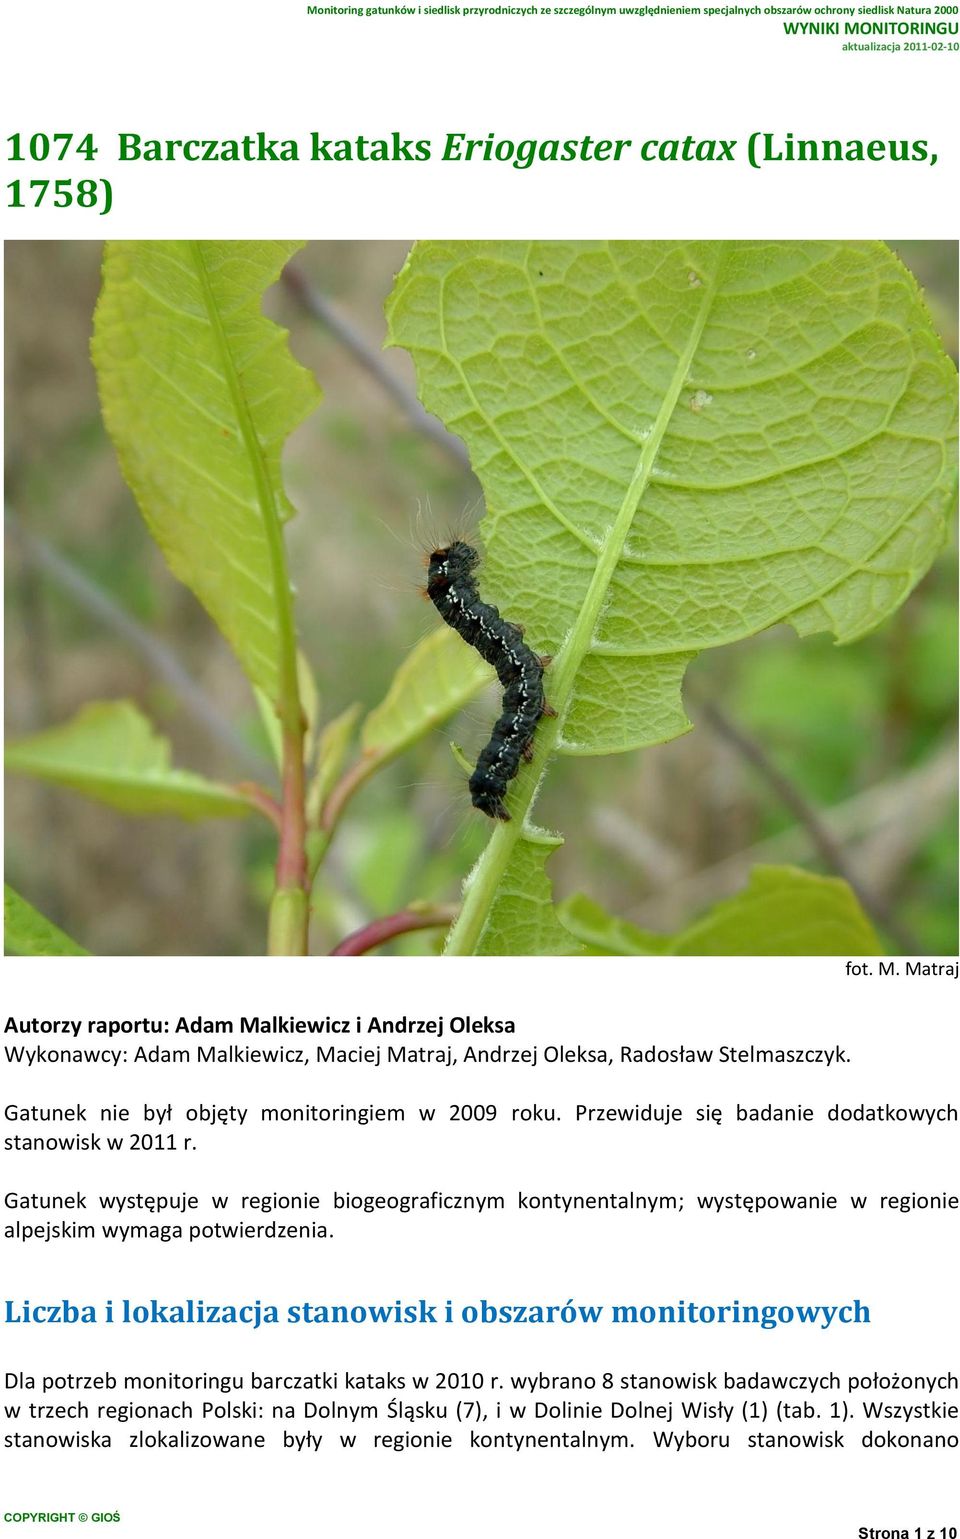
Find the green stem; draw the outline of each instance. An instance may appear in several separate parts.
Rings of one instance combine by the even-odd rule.
[[[254,782],[237,782],[233,788],[244,797],[271,822],[279,834],[282,824],[282,810],[278,802],[265,788]]]
[[[307,895],[303,888],[283,889],[278,887],[271,900],[268,929],[268,954],[272,956],[306,955],[307,924],[309,911]]]
[[[633,475],[612,526],[597,553],[597,560],[580,612],[545,678],[547,697],[558,719],[545,718],[537,729],[533,762],[519,778],[516,791],[510,798],[511,821],[497,826],[466,885],[460,915],[449,935],[444,955],[471,955],[476,952],[493,903],[517,841],[522,836],[531,842],[556,844],[556,839],[526,824],[550,756],[559,744],[564,719],[572,702],[577,674],[591,645],[616,567],[658,454],[665,433],[690,370],[714,298],[714,286],[705,284],[702,302],[685,349],[681,355],[651,433],[645,441]]]

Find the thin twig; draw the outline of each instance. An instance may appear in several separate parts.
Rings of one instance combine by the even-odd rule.
[[[330,955],[341,956],[356,956],[366,954],[400,935],[426,929],[448,928],[456,916],[458,910],[451,905],[419,910],[406,910],[371,922],[349,935],[332,950]]]
[[[945,739],[921,766],[915,767],[898,779],[879,783],[841,803],[819,810],[834,837],[845,846],[855,845],[858,870],[870,872],[871,884],[885,886],[911,860],[927,835],[942,819],[949,803],[955,800],[957,780],[957,742]],[[809,859],[809,835],[795,822],[789,828],[711,864],[656,884],[650,896],[632,906],[624,916],[641,925],[664,930],[683,925],[691,916],[740,889],[756,864],[797,864]],[[600,808],[592,823],[601,844],[629,860],[632,826],[625,814],[612,807]],[[896,870],[892,869],[890,841],[896,842]]]
[[[5,511],[5,524],[13,532],[25,558],[69,596],[84,611],[123,639],[173,692],[186,712],[220,747],[225,749],[248,770],[260,777],[273,775],[272,763],[253,749],[240,735],[219,708],[194,681],[169,646],[146,630],[119,603],[69,560],[40,537],[26,530],[10,508]]]
[[[236,784],[233,789],[241,795],[255,807],[271,822],[278,833],[282,833],[282,809],[277,800],[259,784],[244,781]]]
[[[302,309],[325,328],[377,382],[401,410],[415,430],[429,438],[464,470],[471,470],[468,453],[462,441],[447,431],[439,420],[426,412],[412,390],[388,367],[380,354],[340,311],[293,265],[288,265],[282,276],[282,284]]]
[[[842,844],[834,835],[817,810],[795,783],[773,761],[761,744],[714,703],[697,699],[697,713],[717,736],[734,748],[758,773],[806,831],[813,847],[827,867],[845,880],[854,892],[866,913],[887,932],[905,954],[920,954],[920,947],[912,932],[896,917],[887,899],[862,880]]]
[[[319,826],[326,835],[332,834],[348,802],[378,767],[383,756],[375,751],[364,750],[358,758],[333,786],[321,810]]]

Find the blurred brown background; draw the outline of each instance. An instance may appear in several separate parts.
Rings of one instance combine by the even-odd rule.
[[[820,636],[801,644],[786,627],[698,659],[688,674],[688,709],[699,730],[647,753],[557,764],[537,810],[540,820],[569,834],[550,867],[558,897],[583,889],[614,912],[653,929],[674,929],[744,883],[750,866],[761,860],[840,868],[859,882],[891,948],[950,953],[956,949],[956,582],[951,550],[892,621],[865,642],[840,650]],[[62,721],[87,700],[132,697],[173,740],[176,763],[223,779],[271,776],[265,740],[241,670],[193,597],[171,577],[139,518],[100,423],[88,342],[99,279],[99,244],[12,242],[5,245],[7,398],[6,731],[14,736]],[[433,622],[417,599],[421,539],[475,521],[480,491],[451,443],[423,431],[386,377],[412,389],[410,361],[399,351],[378,355],[385,329],[382,305],[407,251],[405,243],[312,243],[295,261],[292,278],[268,295],[267,309],[290,330],[293,350],[324,386],[324,404],[287,448],[287,482],[299,514],[287,530],[303,646],[315,667],[326,717],[355,700],[374,705],[410,646]],[[114,954],[262,952],[274,839],[260,820],[192,825],[125,817],[68,793],[10,776],[6,802],[6,879],[91,951]],[[361,792],[337,838],[314,923],[314,950],[327,950],[347,931],[416,897],[451,900],[488,831],[470,803],[441,731]],[[957,249],[954,243],[891,242],[920,280],[946,347],[957,357]],[[469,748],[483,740],[494,706],[486,701],[452,731]],[[398,950],[430,950],[430,936],[403,941]]]

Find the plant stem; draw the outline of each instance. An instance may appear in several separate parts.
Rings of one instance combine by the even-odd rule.
[[[332,950],[331,955],[356,956],[367,953],[399,935],[425,929],[447,927],[456,916],[456,909],[441,906],[419,910],[404,910],[390,916],[373,921],[349,935]]]
[[[276,887],[270,910],[268,949],[271,955],[306,955],[308,924],[305,796],[306,792],[303,756],[304,728],[302,721],[298,729],[283,727],[283,768],[280,839],[276,870]]]
[[[307,924],[309,912],[307,894],[302,888],[278,889],[274,893],[270,906],[268,930],[268,954],[275,956],[306,955]]]
[[[322,808],[318,825],[328,836],[332,834],[348,802],[356,792],[376,770],[382,761],[382,755],[368,750],[343,774],[331,790]]]
[[[245,781],[236,783],[234,789],[244,797],[268,819],[279,833],[282,828],[282,816],[281,807],[274,797],[265,788],[254,782]]]
[[[303,728],[298,732],[286,729],[283,735],[283,778],[280,841],[276,870],[277,886],[282,889],[299,887],[305,889],[306,873],[305,838],[306,834],[305,803],[305,773],[303,759]]]
[[[387,759],[377,751],[366,750],[332,787],[321,809],[317,825],[309,831],[307,841],[308,889],[312,887],[318,871],[325,857],[335,830],[346,807],[353,796]]]

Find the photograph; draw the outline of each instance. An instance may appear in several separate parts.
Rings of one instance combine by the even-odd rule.
[[[113,240],[6,241],[5,949],[16,956],[939,956],[957,949],[956,241],[880,240]]]

